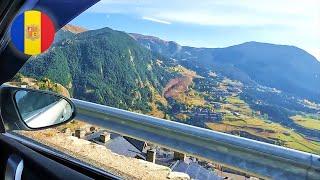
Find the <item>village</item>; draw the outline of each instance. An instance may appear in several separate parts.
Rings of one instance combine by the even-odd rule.
[[[243,85],[239,82],[233,81],[229,79],[223,78],[219,76],[215,76],[215,78],[208,77],[204,78],[200,78],[194,79],[194,84],[193,86],[197,92],[199,92],[203,95],[206,102],[205,106],[192,106],[194,105],[189,106],[179,103],[172,99],[168,99],[168,102],[173,105],[172,112],[174,115],[183,114],[190,119],[182,120],[178,118],[172,120],[179,121],[186,121],[187,124],[189,124],[201,127],[206,127],[205,123],[211,122],[215,122],[217,123],[222,121],[224,116],[226,113],[220,111],[223,106],[226,102],[225,102],[227,97],[234,97],[239,95],[242,91]],[[234,116],[239,116],[240,114],[236,112],[232,112]]]

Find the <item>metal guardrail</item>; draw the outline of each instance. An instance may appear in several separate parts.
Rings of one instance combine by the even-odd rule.
[[[320,179],[320,156],[295,150],[253,140],[196,127],[140,114],[92,103],[75,99],[71,99],[76,105],[78,113],[76,119],[101,126],[112,131],[144,141],[155,143],[162,146],[213,162],[221,164],[225,166],[260,177],[270,179]]]

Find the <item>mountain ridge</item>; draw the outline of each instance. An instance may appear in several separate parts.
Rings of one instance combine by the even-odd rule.
[[[302,50],[306,53],[307,53],[318,61],[320,61],[313,55],[307,51],[297,46],[286,44],[281,44],[264,42],[254,41],[248,41],[237,44],[227,46],[223,47],[195,47],[187,45],[182,45],[174,41],[168,40],[164,40],[158,37],[150,35],[146,35],[137,33],[127,33],[131,36],[138,41],[142,39],[148,40],[157,40],[158,42],[167,43],[171,42],[181,47],[187,48],[202,49],[221,49],[228,48],[236,46],[244,45],[249,44],[253,44],[268,45],[283,46],[287,47],[291,47],[296,48]]]
[[[147,37],[133,38],[131,34],[106,28],[76,33],[62,30],[57,33],[55,44],[45,53],[31,58],[20,72],[25,76],[41,80],[49,79],[54,83],[59,83],[67,87],[72,97],[79,99],[146,114],[183,123],[233,134],[266,142],[307,151],[319,153],[320,143],[315,142],[320,139],[320,131],[310,129],[313,125],[301,123],[301,120],[310,119],[315,123],[320,115],[320,105],[316,87],[319,83],[315,77],[318,73],[318,66],[312,64],[313,60],[307,53],[294,47],[282,46],[251,42],[226,48],[197,48],[181,46],[174,42],[167,41],[162,43],[161,39]],[[308,138],[314,139],[314,143],[309,143]],[[299,61],[306,62],[306,66]]]
[[[69,31],[75,34],[76,34],[88,31],[88,29],[82,27],[69,24],[65,25],[62,29],[62,30],[67,31]]]
[[[294,46],[282,45],[252,41],[223,48],[196,48],[188,46],[182,46],[173,41],[166,41],[154,36],[146,36],[141,34],[118,31],[113,30],[108,27],[96,30],[85,30],[85,28],[68,25],[58,32],[56,36],[55,42],[63,46],[83,40],[99,37],[104,35],[113,34],[110,38],[117,36],[122,37],[126,37],[130,45],[134,44],[133,41],[148,49],[151,54],[171,60],[201,74],[205,70],[212,70],[225,76],[245,83],[248,85],[260,84],[269,87],[274,88],[315,101],[320,102],[319,96],[320,96],[320,80],[320,62],[310,54],[304,50]],[[74,29],[81,30],[75,32]],[[66,73],[65,77],[69,77]]]
[[[188,46],[181,46],[177,43],[176,46],[168,46],[168,41],[162,41],[159,38],[157,41],[147,40],[151,36],[136,35],[135,38],[140,44],[167,57],[176,59],[186,66],[194,70],[199,71],[210,68],[231,78],[232,78],[249,83],[256,83],[275,88],[304,97],[310,98],[319,102],[320,90],[316,87],[320,87],[320,63],[316,58],[306,51],[295,46],[266,43],[252,41],[223,48],[196,48]],[[306,94],[310,94],[310,96],[306,96]],[[194,67],[201,67],[198,69]]]

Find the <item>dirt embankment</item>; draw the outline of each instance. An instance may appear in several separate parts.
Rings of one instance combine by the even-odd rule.
[[[175,98],[176,97],[181,93],[185,93],[188,89],[188,88],[192,83],[193,78],[189,76],[184,76],[182,77],[171,79],[164,89],[164,97],[168,98],[171,97]]]
[[[181,77],[176,77],[178,78],[171,79],[165,87],[163,92],[163,96],[166,98],[172,98],[178,102],[190,106],[201,106],[205,105],[206,101],[204,100],[203,96],[199,95],[202,93],[197,92],[191,88],[190,87],[192,86],[194,78],[203,78],[199,76],[195,73],[196,72],[187,69],[181,66],[180,66],[173,68],[173,71],[179,72],[181,75]]]

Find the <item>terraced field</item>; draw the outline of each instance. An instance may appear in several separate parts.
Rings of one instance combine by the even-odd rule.
[[[301,126],[305,127],[309,129],[319,130],[320,132],[320,117],[311,116],[307,116],[297,115],[296,116],[292,116],[291,119],[295,121],[294,122],[300,125]]]
[[[320,143],[313,141],[307,139],[294,131],[279,124],[268,121],[266,116],[253,111],[245,102],[241,100],[237,97],[230,97],[226,99],[226,102],[219,111],[225,113],[225,115],[222,122],[211,122],[206,124],[210,129],[218,131],[232,134],[257,140],[279,145],[299,150],[313,153],[320,154]]]

